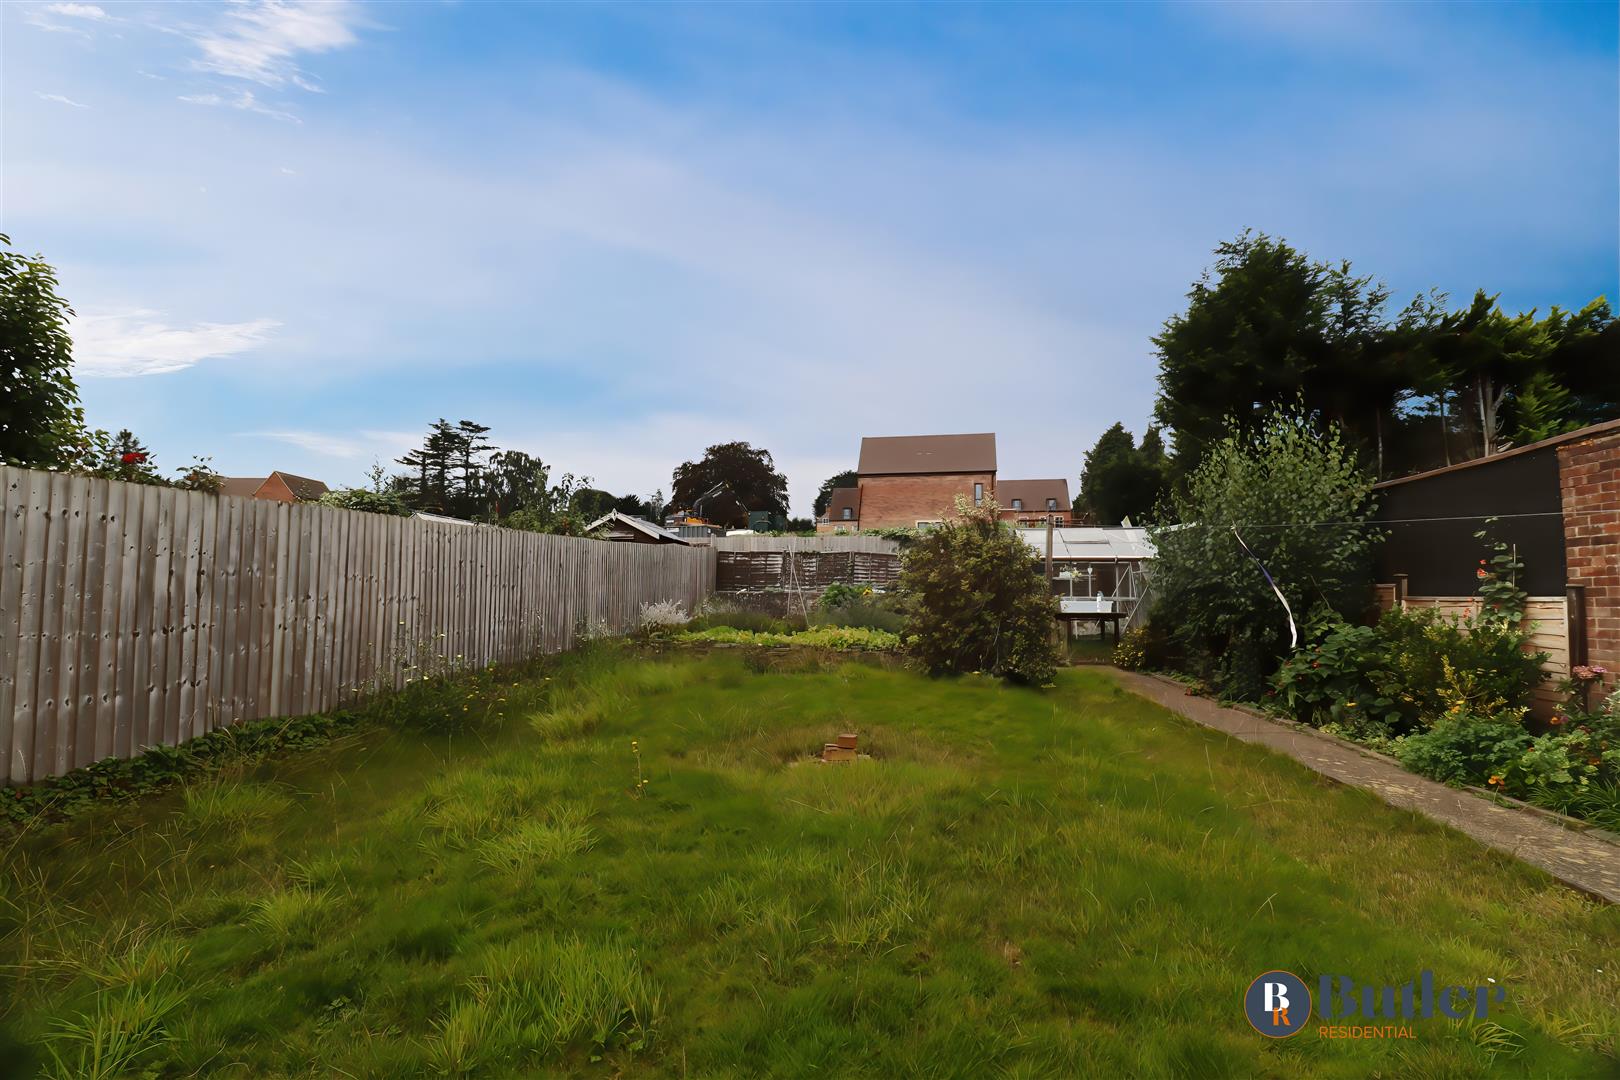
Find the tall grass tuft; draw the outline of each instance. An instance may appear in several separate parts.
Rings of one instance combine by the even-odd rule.
[[[59,1020],[45,1038],[44,1047],[49,1059],[46,1075],[64,1080],[99,1080],[103,1078],[153,1074],[158,1070],[162,1053],[171,1038],[167,1020],[185,1001],[186,995],[176,987],[163,984],[148,986],[133,985],[97,996],[95,1010],[71,1019]]]
[[[479,844],[479,859],[486,865],[501,871],[518,871],[538,865],[560,861],[568,856],[588,849],[594,842],[593,832],[586,823],[588,814],[579,806],[563,804],[549,808],[543,816],[522,822],[508,832],[488,838]]]
[[[251,923],[282,943],[307,940],[331,915],[336,905],[336,895],[331,888],[316,889],[306,886],[293,886],[274,890],[259,898],[252,907],[250,918]]]
[[[196,784],[186,789],[180,813],[181,819],[188,827],[199,830],[241,831],[251,825],[265,822],[285,813],[292,805],[292,800],[281,791],[271,786],[249,782],[231,781],[216,781]]]

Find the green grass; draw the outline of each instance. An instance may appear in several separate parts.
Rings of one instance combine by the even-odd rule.
[[[412,1077],[453,1075],[1434,1077],[1615,1075],[1620,1034],[1620,916],[1523,865],[1255,748],[1232,743],[1123,692],[1104,669],[1069,669],[1044,693],[979,678],[928,680],[883,659],[740,648],[641,657],[601,648],[528,673],[420,698],[401,725],[362,724],[337,744],[237,768],[141,802],[105,806],[0,846],[0,1070],[57,1075]],[[1504,984],[1509,1008],[1489,1022],[1416,1021],[1416,1040],[1345,1043],[1304,1035],[1274,1043],[1250,1031],[1238,1004],[1248,982],[1269,968],[1401,984],[1427,967],[1443,982]],[[871,761],[822,767],[808,757],[839,730],[858,730]]]

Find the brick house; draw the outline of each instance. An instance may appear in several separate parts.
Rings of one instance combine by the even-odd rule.
[[[941,521],[952,512],[958,494],[978,505],[995,496],[996,450],[994,433],[917,436],[866,437],[861,440],[857,487],[834,490],[827,514],[817,525],[817,531],[828,533],[899,527],[913,528]]]
[[[1062,528],[1072,521],[1072,503],[1066,478],[1031,480],[1001,480],[996,487],[996,500],[1000,508],[1000,518],[1021,527],[1045,527],[1048,523]]]
[[[1477,602],[1475,573],[1483,550],[1473,533],[1485,527],[1492,537],[1510,543],[1525,566],[1521,584],[1530,595],[1530,618],[1536,627],[1533,643],[1553,656],[1548,668],[1554,680],[1578,665],[1599,665],[1620,673],[1620,419],[1592,426],[1504,452],[1378,484],[1378,521],[1389,533],[1377,559],[1383,603],[1430,603],[1459,610]],[[1542,695],[1551,700],[1551,680]]]
[[[315,501],[330,490],[324,482],[274,470],[268,477],[252,478],[224,478],[220,494],[247,497],[286,502]]]

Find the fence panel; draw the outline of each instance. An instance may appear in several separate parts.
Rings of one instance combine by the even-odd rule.
[[[716,588],[716,555],[713,549],[622,544],[227,497],[0,466],[0,783],[25,784],[110,756],[128,757],[156,744],[174,745],[236,721],[327,710],[372,687],[402,685],[408,666],[466,667],[564,649],[573,644],[582,619],[597,633],[631,630],[643,604],[673,599],[692,611]]]

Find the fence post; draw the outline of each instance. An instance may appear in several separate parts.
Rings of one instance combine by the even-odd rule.
[[[1569,656],[1570,667],[1585,665],[1588,661],[1585,610],[1585,585],[1566,584],[1566,633]]]

